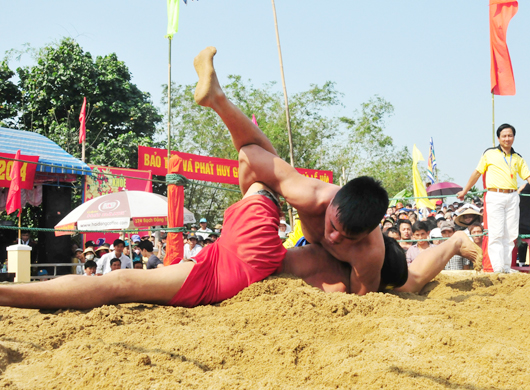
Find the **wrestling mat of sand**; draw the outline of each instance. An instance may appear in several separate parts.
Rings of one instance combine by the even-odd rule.
[[[278,277],[254,284],[232,299],[219,305],[188,309],[139,304],[107,306],[89,311],[59,311],[53,312],[0,308],[0,387],[14,389],[286,389],[294,388],[309,389],[530,389],[530,277],[526,275],[489,275],[468,273],[440,275],[419,294],[370,294],[363,297],[341,294],[326,294],[305,284],[299,279]]]

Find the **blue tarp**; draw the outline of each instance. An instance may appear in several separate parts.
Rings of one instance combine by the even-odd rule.
[[[37,172],[59,173],[66,174],[89,175],[90,167],[86,164],[66,152],[58,145],[46,137],[37,133],[0,127],[0,152],[14,154],[20,149],[22,155],[28,155],[39,156],[39,162],[46,164],[52,164],[58,167],[53,167],[37,164]],[[79,170],[85,170],[86,172]]]

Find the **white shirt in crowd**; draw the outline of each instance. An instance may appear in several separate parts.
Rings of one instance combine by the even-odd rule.
[[[190,259],[197,255],[203,248],[200,245],[196,244],[190,252],[190,248],[189,244],[185,244],[184,247],[184,259]]]
[[[113,250],[112,252],[106,254],[101,257],[97,262],[97,269],[96,274],[105,274],[111,271],[110,265],[110,261],[115,258],[115,254]],[[129,257],[122,253],[121,257],[119,258],[121,262],[121,269],[126,269],[124,268],[132,269],[132,262]]]
[[[210,234],[207,234],[212,232],[212,230],[208,228],[204,229],[200,228],[195,233],[198,235],[203,237],[203,239],[205,239],[209,237],[209,235]]]

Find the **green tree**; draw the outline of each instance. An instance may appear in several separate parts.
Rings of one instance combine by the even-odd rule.
[[[394,110],[393,106],[381,97],[376,96],[367,102],[362,104],[360,112],[356,112],[356,116],[352,118],[341,116],[340,121],[346,125],[346,142],[336,146],[336,156],[333,161],[336,177],[341,174],[340,170],[344,166],[346,180],[363,175],[371,176],[380,180],[391,196],[404,189],[412,189],[411,169],[412,165],[411,154],[406,147],[399,149],[395,146],[392,137],[385,134],[385,119],[393,114]]]
[[[331,169],[328,163],[333,138],[338,132],[340,122],[335,118],[329,118],[323,113],[331,107],[340,105],[340,93],[336,91],[334,82],[327,82],[323,86],[311,85],[308,91],[295,94],[290,97],[291,125],[293,138],[295,166],[316,169]],[[172,148],[184,152],[230,159],[238,159],[227,128],[214,111],[197,105],[193,99],[194,85],[172,85],[171,115],[172,129]],[[267,135],[282,158],[289,162],[289,147],[282,93],[274,90],[274,83],[267,84],[261,88],[255,87],[249,82],[245,84],[240,76],[229,76],[229,83],[223,87],[226,94],[249,118],[254,114],[257,118],[261,130]],[[231,204],[241,198],[239,194],[199,186],[193,182],[186,190],[186,207],[214,222],[222,222],[222,212]],[[167,100],[163,99],[162,104],[167,107]],[[234,186],[218,185],[222,187],[236,188]],[[168,87],[163,85],[164,92]]]
[[[146,142],[154,136],[157,124],[161,121],[161,117],[150,101],[150,95],[139,90],[137,86],[131,82],[131,74],[124,62],[118,60],[116,53],[96,57],[95,62],[91,54],[83,51],[79,44],[70,38],[65,38],[58,43],[47,46],[38,51],[36,55],[36,65],[17,68],[21,97],[18,122],[19,128],[40,133],[53,140],[69,153],[77,157],[81,156],[81,147],[78,142],[79,114],[83,101],[83,97],[87,97],[87,162],[102,163],[102,156],[120,155],[119,167],[137,167],[137,152],[127,153],[137,145],[136,139]],[[120,140],[127,143],[118,144]],[[119,159],[113,158],[113,163]]]
[[[20,92],[16,84],[10,80],[15,74],[8,66],[7,60],[0,62],[0,125],[8,126],[10,122],[12,123],[17,114],[17,110],[20,100]],[[10,121],[3,121],[10,118]]]

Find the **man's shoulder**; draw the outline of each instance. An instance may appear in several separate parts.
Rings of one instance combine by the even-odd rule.
[[[498,152],[498,148],[496,147],[490,147],[486,149],[483,153],[484,156],[487,153],[496,153],[497,150]]]

